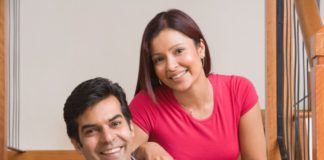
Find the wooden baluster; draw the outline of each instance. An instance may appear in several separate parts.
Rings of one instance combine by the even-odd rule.
[[[324,132],[324,27],[322,26],[320,30],[314,35],[311,41],[311,49],[312,47],[311,54],[313,64],[311,71],[311,100],[313,128],[312,135],[313,133],[313,160],[320,160],[324,159],[324,136],[323,138]]]
[[[280,154],[279,147],[277,141],[277,117],[276,119],[277,110],[276,103],[277,105],[276,92],[277,92],[276,87],[276,78],[277,80],[276,71],[276,0],[267,0],[266,3],[267,8],[266,11],[266,55],[267,62],[266,67],[266,76],[267,74],[266,83],[266,106],[265,121],[265,125],[267,145],[267,159],[272,160],[280,160]]]

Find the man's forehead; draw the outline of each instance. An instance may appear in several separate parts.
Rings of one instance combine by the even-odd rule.
[[[78,117],[78,122],[95,121],[108,121],[112,119],[117,116],[118,117],[124,118],[123,113],[122,115],[121,105],[116,97],[112,96],[110,96],[102,100],[94,105],[89,107],[83,114]]]

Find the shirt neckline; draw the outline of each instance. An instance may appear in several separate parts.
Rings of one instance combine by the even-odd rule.
[[[201,122],[205,122],[211,120],[215,113],[215,101],[214,103],[213,110],[210,116],[206,118],[200,119],[194,117],[187,111],[186,111],[176,99],[173,93],[171,88],[167,87],[165,87],[167,92],[168,92],[168,95],[170,95],[170,100],[173,106],[183,114],[187,117],[195,121]],[[215,89],[213,84],[213,80],[212,80],[210,75],[207,77],[212,86],[213,94],[214,102],[215,100]]]

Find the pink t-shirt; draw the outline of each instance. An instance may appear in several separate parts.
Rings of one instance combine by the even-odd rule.
[[[242,77],[236,76],[228,76],[215,74],[211,74],[208,78],[213,86],[214,98],[214,109],[211,116],[203,120],[196,119],[189,114],[182,108],[173,95],[172,90],[166,87],[157,88],[155,92],[158,104],[153,103],[146,91],[139,92],[134,98],[130,104],[130,108],[133,116],[133,122],[145,131],[149,136],[149,141],[153,141],[158,143],[172,156],[177,160],[189,160],[193,159],[210,160],[233,160],[238,158],[240,152],[239,143],[239,121],[241,116],[252,108],[258,102],[258,97],[254,88],[250,81]]]

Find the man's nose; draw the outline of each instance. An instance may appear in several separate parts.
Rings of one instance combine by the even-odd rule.
[[[110,129],[110,128],[106,126],[106,127],[103,128],[102,131],[100,139],[101,139],[101,142],[106,143],[112,143],[112,142],[114,139],[115,138],[114,131]]]

